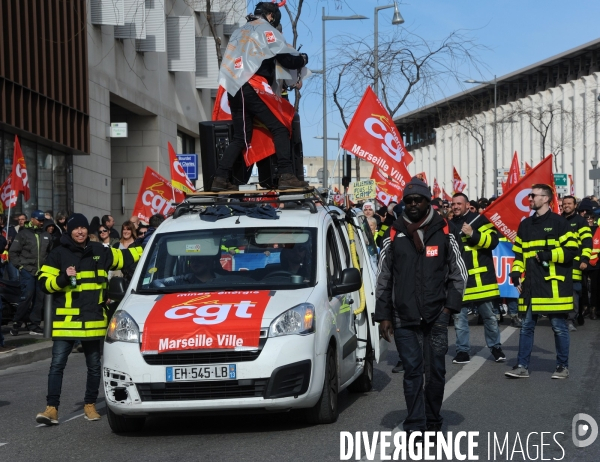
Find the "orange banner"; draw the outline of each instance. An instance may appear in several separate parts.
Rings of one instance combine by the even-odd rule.
[[[373,164],[398,183],[402,190],[411,178],[406,166],[410,164],[413,159],[406,149],[402,139],[390,115],[369,86],[367,88],[350,123],[342,141],[341,146],[356,156]]]
[[[546,184],[553,187],[554,181],[552,170],[552,155],[549,155],[505,193],[492,203],[483,213],[504,236],[514,242],[520,222],[532,214],[529,205],[529,196],[532,184]]]
[[[147,167],[140,187],[133,212],[134,215],[144,222],[148,223],[151,216],[159,213],[166,217],[172,214],[174,209],[170,202],[182,202],[185,198],[184,193],[177,189],[174,189],[169,181],[156,172],[152,168]]]
[[[264,312],[270,299],[270,290],[255,291],[166,294],[156,302],[145,322],[141,351],[145,352],[152,351],[165,352],[187,350],[241,349],[251,347],[258,347],[262,320]]]
[[[400,185],[386,176],[380,169],[374,168],[370,179],[375,180],[377,193],[376,198],[379,202],[387,206],[391,201],[399,203],[403,196],[403,190]]]

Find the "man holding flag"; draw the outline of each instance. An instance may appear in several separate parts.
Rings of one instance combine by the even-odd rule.
[[[573,309],[573,297],[572,262],[578,251],[577,241],[567,221],[550,210],[553,194],[552,188],[546,184],[534,184],[529,195],[530,208],[535,214],[523,220],[519,225],[513,248],[515,258],[510,276],[513,283],[520,293],[518,311],[526,315],[521,328],[517,366],[504,374],[512,378],[527,378],[533,344],[534,330],[540,313],[548,316],[554,332],[557,357],[557,364],[552,379],[564,379],[569,377],[568,363],[570,339],[566,322],[567,316]]]

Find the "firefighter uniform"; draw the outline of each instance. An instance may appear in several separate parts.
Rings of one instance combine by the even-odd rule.
[[[581,282],[583,274],[579,264],[584,263],[589,264],[592,252],[592,233],[586,219],[577,213],[575,212],[568,216],[562,215],[568,221],[570,231],[575,235],[580,250],[573,260],[573,282]]]
[[[88,340],[105,338],[108,322],[105,309],[105,299],[104,294],[107,284],[109,270],[119,270],[138,261],[142,253],[142,247],[133,247],[123,250],[105,247],[100,243],[88,242],[85,248],[76,246],[68,235],[63,235],[60,246],[50,253],[41,269],[40,279],[45,292],[54,294],[53,305],[52,338],[64,340]],[[66,270],[73,265],[77,271],[76,286],[71,286],[70,279],[66,274]]]
[[[518,308],[520,312],[526,312],[529,305],[533,313],[556,314],[566,314],[573,309],[573,260],[579,252],[576,234],[571,230],[567,220],[553,212],[549,211],[541,216],[535,215],[527,218],[520,223],[513,247],[515,258],[512,268],[511,276],[525,273]],[[550,252],[551,257],[546,266],[537,260],[535,255],[539,252]]]
[[[492,252],[497,246],[499,241],[497,229],[484,217],[472,212],[468,212],[462,216],[453,218],[451,222],[460,230],[465,222],[472,225],[472,236],[461,235],[463,250],[462,254],[466,267],[468,278],[463,300],[463,306],[460,313],[455,315],[456,347],[457,356],[452,361],[457,364],[465,363],[470,361],[469,352],[470,348],[468,318],[468,307],[476,308],[483,319],[485,339],[496,361],[500,362],[506,360],[501,348],[500,333],[497,319],[494,313],[492,300],[497,299],[500,295]]]

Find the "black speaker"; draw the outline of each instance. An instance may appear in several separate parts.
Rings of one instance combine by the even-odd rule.
[[[298,113],[295,113],[292,123],[292,133],[290,143],[290,149],[292,161],[293,172],[299,180],[304,180],[303,152],[300,125],[300,118]],[[259,177],[259,183],[263,188],[276,189],[278,185],[279,174],[277,166],[277,158],[275,154],[257,162]]]
[[[233,138],[233,121],[206,121],[199,123],[199,130],[201,150],[201,154],[202,174],[205,191],[210,191],[215,173],[219,162]],[[252,167],[246,167],[242,154],[234,163],[230,178],[229,179],[232,183],[238,185],[247,183],[251,175]]]

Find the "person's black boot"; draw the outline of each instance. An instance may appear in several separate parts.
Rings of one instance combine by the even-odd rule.
[[[282,190],[289,189],[297,189],[309,187],[309,183],[304,181],[299,180],[294,174],[290,173],[285,173],[280,175],[278,188]]]
[[[228,179],[221,177],[215,176],[212,183],[211,188],[211,192],[230,191],[239,191],[239,187],[230,183]]]

